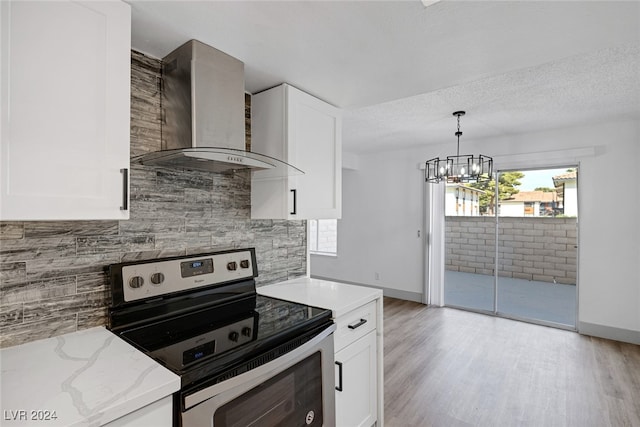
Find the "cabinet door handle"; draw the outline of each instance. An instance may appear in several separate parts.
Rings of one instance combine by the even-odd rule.
[[[297,191],[298,190],[294,189],[289,190],[292,192],[293,196],[293,210],[289,213],[292,215],[296,215],[297,211]]]
[[[343,365],[341,362],[335,361],[335,363],[338,367],[339,378],[338,382],[338,386],[335,387],[336,390],[342,392],[343,390]]]
[[[129,170],[126,168],[122,168],[124,169],[120,169],[120,171],[123,175],[123,194],[122,205],[119,210],[128,210],[128,202],[129,180]]]
[[[366,321],[368,320],[360,318],[360,321],[354,324],[352,324],[348,325],[348,328],[354,330],[358,328],[368,322]]]

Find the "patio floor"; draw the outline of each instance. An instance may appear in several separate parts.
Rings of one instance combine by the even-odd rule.
[[[576,286],[499,277],[498,282],[498,314],[539,321],[555,323],[574,328],[576,320]],[[494,294],[493,294],[494,276],[451,271],[445,270],[444,298],[445,305],[478,310],[493,311]]]

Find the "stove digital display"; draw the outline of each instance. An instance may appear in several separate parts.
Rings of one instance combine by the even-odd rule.
[[[215,345],[216,341],[214,340],[190,349],[183,352],[183,365],[186,365],[190,363],[205,357],[209,355],[214,354],[215,350]]]
[[[195,276],[204,274],[213,273],[214,269],[213,264],[213,260],[210,258],[206,259],[188,261],[180,263],[181,273],[182,278]]]

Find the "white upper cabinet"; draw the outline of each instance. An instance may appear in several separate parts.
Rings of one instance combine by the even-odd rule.
[[[285,177],[269,177],[270,171],[253,171],[252,186],[252,219],[332,219],[341,217],[342,157],[342,119],[340,110],[289,85],[284,84],[252,96],[252,151],[270,156],[284,161],[302,170],[304,174]]]
[[[115,1],[101,2],[43,1],[2,1],[0,5],[1,35],[1,83],[0,220],[53,220],[128,219],[128,187],[129,159],[131,14],[129,4]]]

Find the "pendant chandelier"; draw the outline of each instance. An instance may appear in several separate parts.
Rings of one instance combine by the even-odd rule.
[[[445,181],[447,183],[464,183],[487,182],[492,179],[493,160],[490,156],[480,155],[476,156],[472,155],[460,155],[460,150],[459,146],[462,133],[460,130],[460,117],[465,115],[465,111],[457,111],[452,114],[457,117],[457,132],[454,133],[457,137],[457,152],[455,156],[447,156],[446,159],[434,158],[426,162],[425,178],[427,182],[438,183]]]

